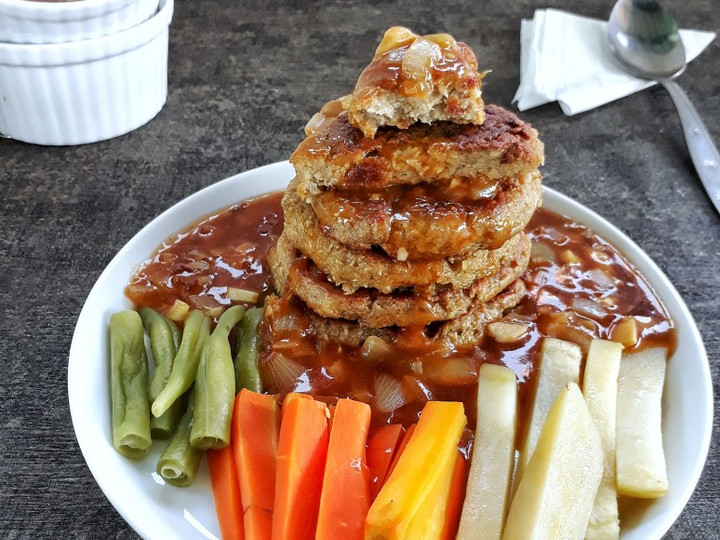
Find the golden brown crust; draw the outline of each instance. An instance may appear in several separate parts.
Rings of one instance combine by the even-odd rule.
[[[472,307],[490,300],[508,286],[524,272],[528,264],[530,253],[529,245],[523,245],[515,260],[510,264],[502,266],[496,274],[476,280],[468,289],[456,290],[448,287],[437,289],[432,295],[425,295],[411,289],[384,294],[374,289],[360,289],[350,294],[345,294],[340,287],[334,284],[310,261],[301,255],[286,240],[280,239],[269,259],[276,289],[281,295],[291,292],[303,300],[308,307],[321,316],[355,321],[370,327],[425,325],[431,322],[447,320],[460,316]]]
[[[431,125],[417,123],[405,131],[394,128],[381,128],[373,139],[363,137],[363,133],[349,124],[346,112],[342,113],[316,133],[303,141],[291,157],[299,182],[298,186],[302,197],[318,192],[320,186],[349,189],[380,189],[388,185],[413,184],[431,181],[447,183],[456,178],[485,176],[489,178],[510,177],[535,170],[544,161],[543,146],[533,128],[508,111],[494,105],[486,105],[483,125],[466,124],[462,125],[447,122],[438,122]]]
[[[499,268],[515,259],[521,244],[529,241],[525,235],[520,233],[512,237],[501,247],[495,250],[467,249],[456,256],[419,262],[394,260],[373,250],[353,250],[322,233],[311,206],[299,199],[295,188],[297,184],[294,180],[288,188],[283,199],[283,208],[285,219],[284,234],[292,245],[313,261],[333,282],[341,286],[347,294],[361,288],[375,288],[386,294],[395,289],[412,286],[450,285],[455,289],[465,289],[479,278],[496,274]]]
[[[472,244],[481,249],[498,249],[511,237],[523,231],[542,199],[541,174],[536,171],[494,182],[496,186],[487,198],[471,200],[451,200],[448,193],[453,186],[420,185],[390,188],[370,197],[364,191],[342,192],[327,189],[309,198],[323,231],[329,236],[352,249],[365,250],[378,246],[391,257],[418,260],[451,256]],[[404,257],[399,257],[399,250],[404,250]]]

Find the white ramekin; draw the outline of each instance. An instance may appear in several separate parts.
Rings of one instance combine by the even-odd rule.
[[[0,42],[7,43],[35,44],[46,43],[62,43],[96,38],[122,31],[134,27],[150,18],[158,9],[158,0],[84,0],[68,2],[54,2],[19,0],[0,0]]]
[[[71,43],[34,45],[0,44],[0,134],[25,142],[47,145],[69,145],[89,143],[108,139],[130,132],[151,120],[161,109],[167,99],[167,68],[169,25],[173,14],[173,0],[160,0],[160,11],[149,20],[128,30],[100,38]]]

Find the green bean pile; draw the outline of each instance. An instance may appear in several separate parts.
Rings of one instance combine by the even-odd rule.
[[[157,463],[156,470],[168,484],[180,487],[192,485],[204,450],[229,445],[231,419],[236,392],[243,388],[261,392],[262,386],[258,368],[258,326],[262,316],[262,308],[252,308],[236,305],[225,310],[211,334],[211,319],[198,310],[190,312],[182,333],[173,321],[149,308],[122,311],[112,315],[110,321],[112,434],[114,448],[125,457],[140,459],[146,455],[154,439],[170,439]],[[145,331],[148,335],[154,373],[149,377],[149,362],[145,344]],[[229,338],[234,328],[235,335],[234,358]]]

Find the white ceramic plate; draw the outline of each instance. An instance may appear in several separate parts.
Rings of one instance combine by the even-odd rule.
[[[220,537],[207,470],[204,463],[193,487],[185,489],[164,486],[153,471],[163,443],[155,443],[152,454],[138,462],[125,459],[112,448],[110,423],[109,358],[108,332],[109,318],[113,312],[132,307],[122,292],[136,266],[151,255],[164,240],[201,218],[226,207],[232,202],[283,189],[293,176],[293,169],[286,161],[243,173],[208,187],[173,206],[141,230],[115,257],[104,271],[91,291],[79,317],[71,346],[68,371],[69,400],[75,432],[86,461],[97,482],[115,508],[143,538],[162,540]],[[676,519],[687,502],[699,478],[708,452],[712,422],[712,394],[710,372],[702,341],[691,315],[674,287],[647,255],[623,233],[593,212],[547,187],[544,192],[544,206],[591,228],[621,251],[644,275],[664,303],[677,327],[679,345],[668,366],[663,406],[664,447],[668,464],[670,491],[665,497],[644,506],[623,527],[622,540],[659,540]]]

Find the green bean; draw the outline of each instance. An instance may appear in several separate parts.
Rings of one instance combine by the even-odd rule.
[[[187,408],[179,422],[177,428],[157,462],[156,471],[167,483],[177,487],[187,487],[191,485],[197,473],[202,456],[202,451],[194,449],[190,443],[190,433],[193,425],[194,403],[194,392],[191,391],[187,403]],[[182,403],[184,399],[178,399],[176,403]]]
[[[180,340],[181,334],[174,322],[161,315],[152,309],[144,307],[138,310],[143,323],[150,337],[150,343],[154,364],[154,370],[150,381],[149,394],[151,402],[157,398],[165,387],[170,376]],[[159,417],[152,416],[150,420],[152,437],[159,439],[166,439],[172,435],[175,430],[177,423],[184,411],[182,400],[177,400]]]
[[[144,343],[143,325],[137,312],[128,310],[115,313],[110,318],[111,380],[111,399],[113,444],[116,450],[127,457],[137,459],[144,456],[151,444],[148,386],[148,361]]]
[[[163,316],[163,317],[167,322],[172,335],[173,344],[176,351],[178,350],[181,343],[182,333],[175,323],[175,322],[167,317]]]
[[[229,333],[242,317],[245,311],[243,306],[237,305],[226,310],[221,316],[215,329],[209,339],[197,371],[195,387],[195,406],[194,423],[190,438],[191,445],[196,449],[223,448],[229,444],[230,436],[230,428],[235,392],[234,370],[231,349],[229,342]]]
[[[263,308],[256,307],[248,310],[236,328],[236,354],[234,362],[235,372],[236,391],[245,388],[254,392],[261,393],[263,389],[258,367],[259,343],[258,327],[263,314]]]
[[[166,386],[152,404],[152,414],[156,417],[161,417],[179,397],[190,388],[194,381],[200,359],[209,335],[210,319],[200,311],[196,310],[191,312],[186,321],[181,343],[173,363],[172,370]]]

